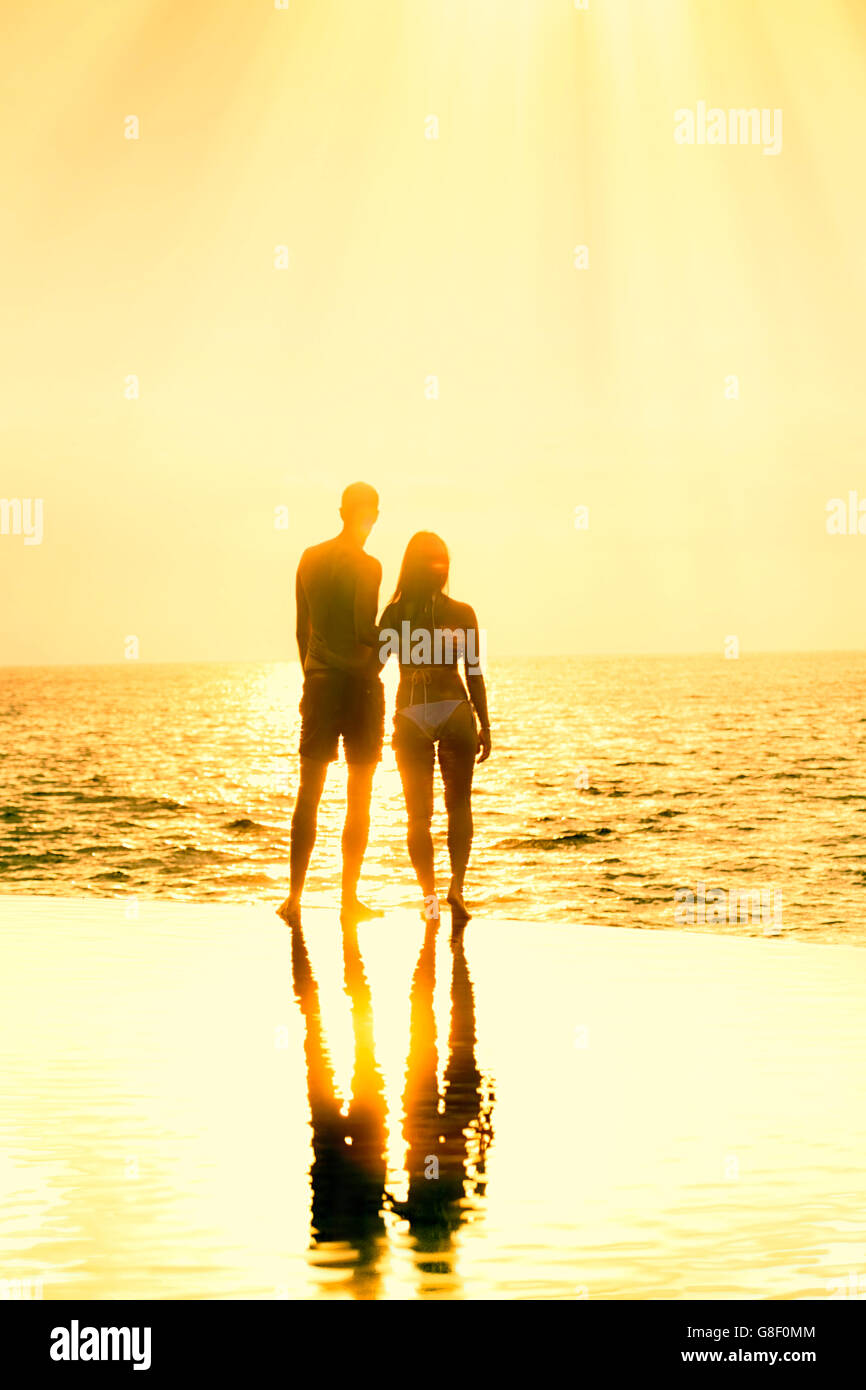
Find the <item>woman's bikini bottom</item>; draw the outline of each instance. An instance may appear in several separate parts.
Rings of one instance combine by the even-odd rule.
[[[396,713],[411,720],[433,742],[437,739],[453,714],[460,706],[469,703],[465,699],[412,704],[399,709]]]

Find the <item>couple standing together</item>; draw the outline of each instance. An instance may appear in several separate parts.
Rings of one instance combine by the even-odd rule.
[[[296,576],[297,638],[304,680],[301,704],[300,779],[291,827],[290,894],[277,912],[289,925],[299,925],[302,891],[316,836],[317,814],[329,763],[336,760],[341,736],[348,768],[347,810],[342,839],[341,919],[345,924],[384,915],[358,901],[357,887],[368,838],[371,789],[384,738],[384,693],[380,676],[386,660],[396,652],[401,666],[392,739],[406,800],[408,850],[423,898],[423,915],[428,922],[439,919],[431,830],[435,757],[438,753],[447,813],[451,878],[447,896],[455,928],[470,920],[462,894],[472,839],[471,789],[475,762],[489,758],[491,742],[485,685],[478,662],[479,636],[475,611],[444,594],[450,561],[444,542],[432,532],[418,532],[407,545],[394,595],[376,624],[382,566],[363,549],[378,514],[378,495],[370,485],[358,481],[345,489],[340,510],[343,526],[339,536],[303,551]],[[457,667],[463,657],[465,685]]]

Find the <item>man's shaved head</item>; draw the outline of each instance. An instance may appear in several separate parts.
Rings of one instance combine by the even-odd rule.
[[[361,481],[353,483],[346,487],[342,495],[340,512],[344,520],[350,520],[357,516],[371,513],[375,516],[378,512],[379,499],[378,494],[372,486]]]

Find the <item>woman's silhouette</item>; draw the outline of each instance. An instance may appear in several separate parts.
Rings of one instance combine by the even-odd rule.
[[[424,918],[438,920],[439,906],[436,892],[432,836],[434,754],[438,753],[448,819],[448,845],[452,875],[447,896],[454,926],[463,926],[470,918],[462,896],[473,831],[471,792],[475,760],[484,761],[491,753],[491,738],[485,686],[479,663],[479,635],[476,614],[468,604],[457,602],[443,592],[449,572],[449,555],[443,540],[432,532],[419,532],[410,539],[404,556],[395,593],[380,620],[380,652],[385,660],[384,634],[392,633],[390,654],[399,654],[400,674],[392,743],[400,772],[408,814],[408,850],[424,899]],[[467,685],[461,680],[457,662],[463,658]]]
[[[411,991],[410,1044],[403,1101],[408,1183],[406,1200],[391,1200],[392,1211],[408,1221],[418,1258],[418,1268],[427,1273],[453,1274],[452,1255],[454,1236],[462,1224],[479,1213],[487,1187],[487,1153],[494,1137],[492,1116],[495,1097],[492,1082],[484,1079],[476,1061],[476,1025],[474,992],[467,965],[461,931],[452,933],[451,1021],[447,1059],[441,1091],[439,1087],[437,1034],[434,1007],[436,925],[429,921],[413,978]]]

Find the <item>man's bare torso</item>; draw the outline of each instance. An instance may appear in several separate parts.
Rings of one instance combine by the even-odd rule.
[[[379,669],[375,651],[378,592],[381,575],[381,566],[359,546],[339,536],[305,550],[301,558],[297,576],[300,644],[302,609],[306,610],[309,636],[303,658],[305,670],[334,669],[360,675],[377,675]]]

